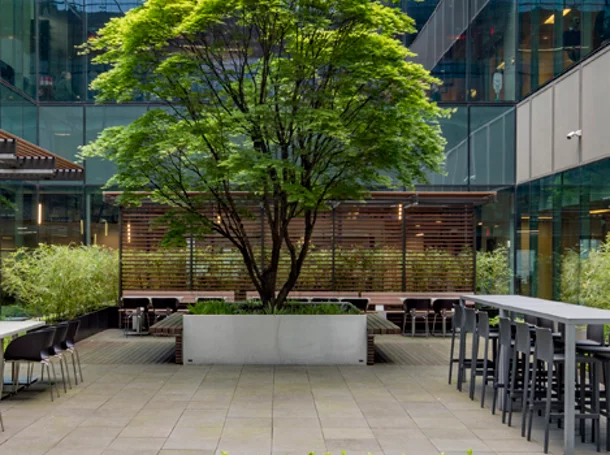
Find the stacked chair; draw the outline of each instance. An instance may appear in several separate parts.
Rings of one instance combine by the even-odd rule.
[[[80,323],[78,319],[54,325],[47,325],[29,332],[11,341],[5,350],[5,362],[12,362],[13,393],[17,392],[19,386],[20,368],[21,364],[27,364],[27,385],[31,384],[35,365],[40,363],[41,367],[40,381],[45,381],[45,372],[50,387],[51,401],[53,401],[55,395],[60,396],[56,371],[55,362],[59,365],[64,393],[67,393],[68,387],[72,388],[69,371],[68,355],[71,359],[74,373],[74,384],[77,385],[84,380],[79,356],[75,341]]]
[[[449,383],[451,383],[454,363],[458,363],[457,386],[461,391],[468,370],[470,374],[469,397],[475,399],[477,377],[481,377],[482,386],[479,390],[481,407],[485,405],[485,397],[490,381],[493,389],[492,415],[496,413],[496,403],[501,398],[503,403],[502,422],[512,426],[514,409],[521,408],[521,435],[531,441],[534,420],[539,419],[543,425],[544,439],[544,451],[548,454],[551,423],[562,426],[564,407],[564,366],[563,327],[556,328],[551,321],[538,318],[526,318],[526,322],[514,322],[505,317],[499,317],[499,328],[497,332],[490,328],[488,315],[485,311],[466,308],[455,305],[454,310],[453,328],[449,370]],[[600,417],[606,416],[606,430],[607,450],[610,450],[610,415],[608,406],[610,402],[610,346],[605,345],[603,326],[591,326],[587,327],[587,340],[578,340],[576,360],[579,368],[579,376],[576,381],[576,415],[577,429],[584,443],[589,435],[599,452],[601,438]],[[467,357],[467,342],[470,337],[472,344],[471,355]],[[455,354],[456,339],[458,346],[458,359]],[[484,355],[479,358],[481,347]]]

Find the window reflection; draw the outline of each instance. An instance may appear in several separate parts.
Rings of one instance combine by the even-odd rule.
[[[84,241],[83,186],[64,187],[44,186],[40,188],[39,205],[36,209],[40,243],[57,244],[80,244]]]
[[[84,74],[84,56],[79,55],[78,46],[85,42],[85,33],[83,7],[83,0],[77,1],[55,0],[41,0],[39,8],[39,46],[40,58],[39,97],[40,101],[56,101],[65,102],[82,100],[85,81]]]
[[[519,50],[521,61],[520,75],[521,83],[521,96],[525,96],[581,60],[593,51],[610,42],[610,2],[606,0],[565,0],[559,3],[546,0],[529,0],[520,4],[519,20],[520,24]]]
[[[2,14],[0,21],[0,78],[32,97],[35,97],[36,86],[35,81],[35,9],[34,0],[0,0],[0,10]]]

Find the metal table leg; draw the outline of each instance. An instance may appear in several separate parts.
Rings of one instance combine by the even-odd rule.
[[[565,326],[565,350],[564,395],[564,451],[565,455],[574,455],[575,451],[575,392],[576,356],[575,352],[576,330],[575,325],[566,323]]]

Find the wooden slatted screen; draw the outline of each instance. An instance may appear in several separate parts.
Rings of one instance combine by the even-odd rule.
[[[445,206],[413,206],[390,200],[372,201],[343,203],[337,207],[320,213],[315,228],[310,251],[295,291],[364,292],[453,292],[472,291],[474,284],[474,212],[471,203]],[[166,207],[146,202],[140,208],[122,208],[121,240],[121,282],[123,290],[212,291],[254,291],[239,253],[229,241],[218,235],[211,235],[202,240],[186,239],[186,247],[162,248],[160,242],[166,232],[166,228],[153,221],[166,212]],[[246,221],[246,227],[251,235],[252,244],[261,261],[269,260],[270,238],[260,217],[260,209],[255,209],[253,218]],[[293,242],[302,242],[302,226],[299,219],[291,227],[290,236]],[[288,273],[288,257],[282,256],[280,263],[280,283]]]

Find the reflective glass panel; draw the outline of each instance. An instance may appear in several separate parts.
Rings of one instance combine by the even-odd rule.
[[[47,0],[41,0],[39,7],[39,42],[40,64],[39,97],[40,101],[48,101],[71,102],[84,99],[84,89],[86,82],[84,71],[85,65],[85,57],[80,55],[76,46],[81,45],[85,40],[85,23],[83,1]]]
[[[74,161],[78,152],[78,147],[83,144],[83,106],[40,106],[39,110],[40,120],[40,138],[39,145],[44,148],[54,153],[70,160]]]

